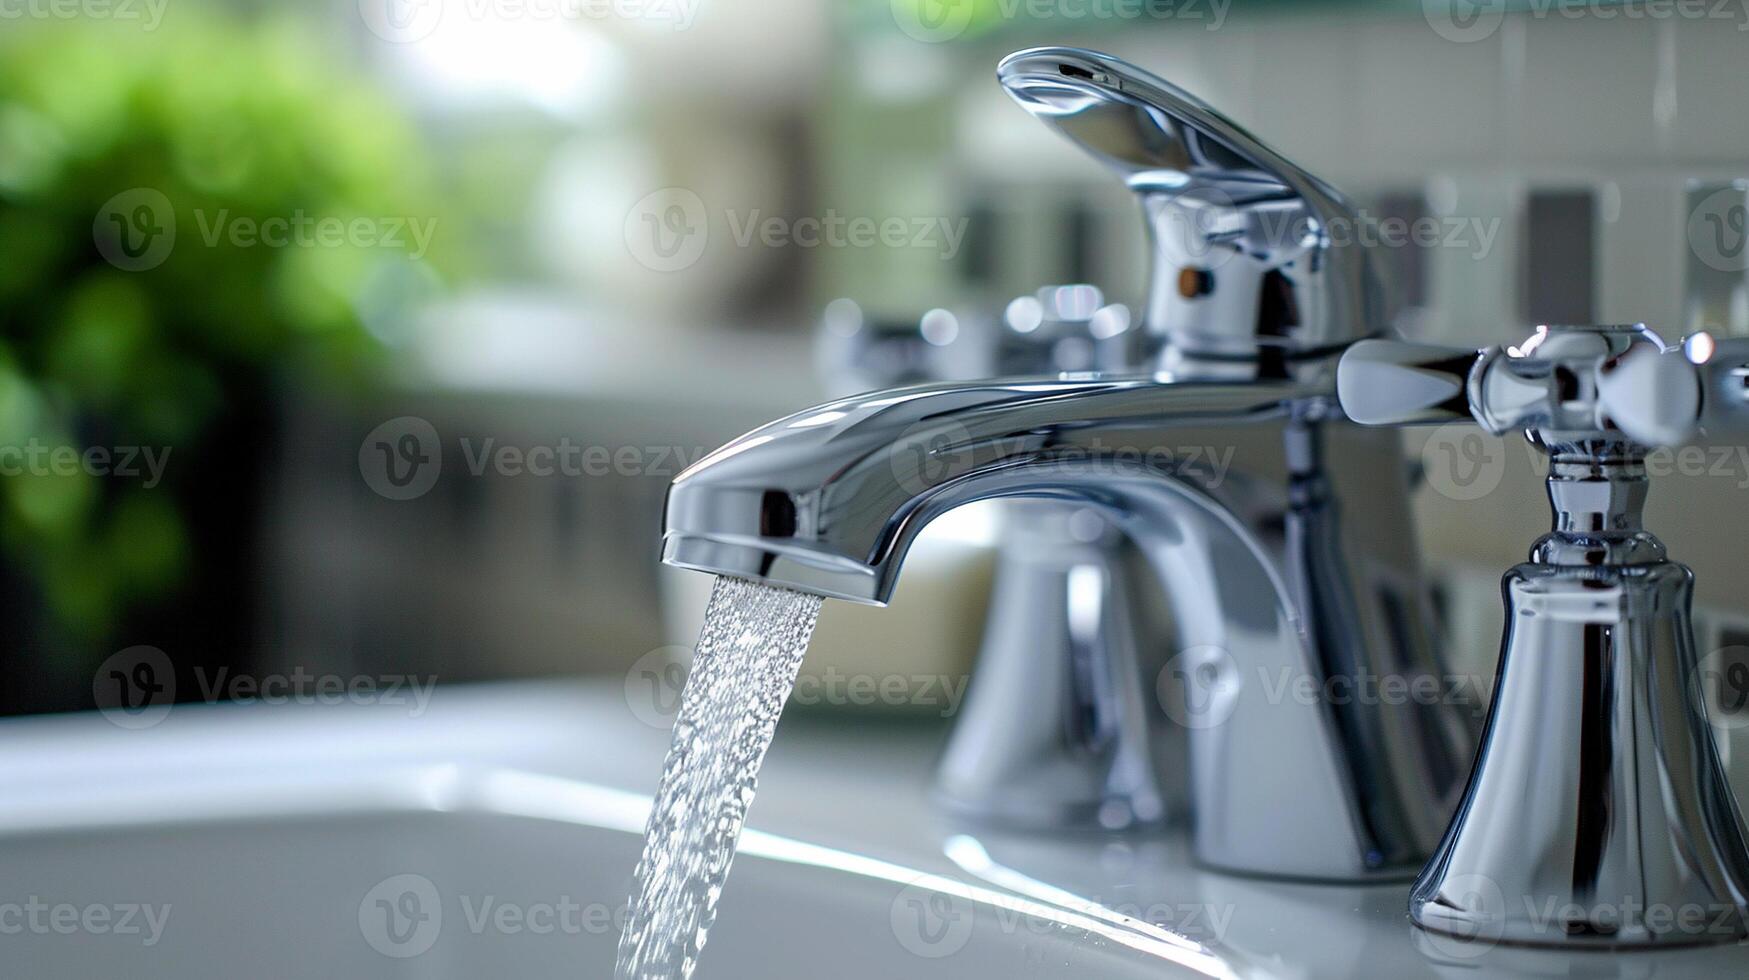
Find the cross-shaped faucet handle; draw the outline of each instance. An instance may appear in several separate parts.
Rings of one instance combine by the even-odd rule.
[[[1703,332],[1671,344],[1643,324],[1620,326],[1543,326],[1521,345],[1470,350],[1383,340],[1358,341],[1342,358],[1338,372],[1338,396],[1344,410],[1354,421],[1370,425],[1436,424],[1470,417],[1495,434],[1525,429],[1545,445],[1576,445],[1624,440],[1647,448],[1683,444],[1705,431],[1715,434],[1749,428],[1745,381],[1749,376],[1749,340],[1720,341]]]

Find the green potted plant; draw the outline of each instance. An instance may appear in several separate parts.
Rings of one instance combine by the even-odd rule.
[[[252,541],[274,429],[275,392],[288,385],[354,388],[370,379],[379,343],[367,326],[407,311],[372,301],[430,264],[446,242],[416,131],[385,97],[334,62],[321,38],[292,20],[246,21],[180,6],[153,31],[123,23],[41,21],[10,26],[0,44],[0,583],[8,602],[4,633],[15,682],[0,688],[0,711],[71,707],[89,699],[92,668],[122,645],[149,644],[165,648],[179,665],[235,663],[250,642]]]

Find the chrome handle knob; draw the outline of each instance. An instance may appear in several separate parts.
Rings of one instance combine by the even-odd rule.
[[[1052,47],[1018,51],[1003,60],[998,79],[1017,104],[1094,156],[1138,194],[1152,239],[1151,284],[1142,322],[1161,344],[1181,355],[1225,357],[1258,355],[1266,349],[1313,357],[1382,330],[1384,308],[1369,254],[1352,233],[1358,216],[1341,194],[1280,155],[1200,99],[1132,65],[1094,51]]]
[[[1338,398],[1349,417],[1364,424],[1423,424],[1450,421],[1469,415],[1493,433],[1530,428],[1546,444],[1626,439],[1645,448],[1686,443],[1700,431],[1707,387],[1716,390],[1720,405],[1710,415],[1724,426],[1749,417],[1740,396],[1731,403],[1722,401],[1735,374],[1720,368],[1703,369],[1696,361],[1702,348],[1711,351],[1716,344],[1669,344],[1644,325],[1625,326],[1543,327],[1524,344],[1473,351],[1382,341],[1360,342],[1344,355],[1338,369]],[[1730,348],[1749,362],[1749,346]]]

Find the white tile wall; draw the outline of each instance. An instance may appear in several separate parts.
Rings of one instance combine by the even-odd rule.
[[[1359,104],[1355,94],[1361,85],[1358,66],[1354,57],[1329,57],[1328,52],[1354,48],[1355,24],[1322,20],[1298,24],[1294,30],[1259,31],[1254,40],[1254,76],[1258,93],[1254,109],[1257,135],[1275,145],[1293,147],[1293,159],[1314,174],[1350,166],[1360,145]]]
[[[1516,338],[1524,332],[1519,328],[1517,273],[1518,241],[1522,232],[1520,209],[1524,182],[1514,174],[1436,174],[1430,182],[1438,181],[1445,189],[1432,195],[1435,214],[1447,221],[1458,222],[1466,229],[1455,246],[1432,248],[1427,258],[1430,306],[1424,341],[1479,344]]]
[[[1599,223],[1599,318],[1611,322],[1646,322],[1650,324],[1668,324],[1670,333],[1680,333],[1683,304],[1683,270],[1685,266],[1685,196],[1681,181],[1664,172],[1630,174],[1604,182],[1603,200],[1613,197],[1620,202],[1613,215],[1606,207]]]
[[[1357,153],[1345,162],[1361,178],[1400,174],[1410,166],[1475,167],[1496,160],[1508,140],[1507,120],[1498,110],[1503,101],[1503,40],[1498,36],[1469,44],[1445,43],[1417,18],[1370,23],[1357,28],[1351,43],[1357,74],[1351,95],[1357,114]]]
[[[1524,55],[1521,78],[1500,105],[1515,119],[1517,149],[1525,161],[1636,163],[1660,158],[1654,103],[1659,75],[1658,27],[1624,19],[1570,18],[1555,15],[1527,16],[1512,19],[1524,28]]]
[[[1687,21],[1674,25],[1676,40],[1674,47],[1675,110],[1672,159],[1687,162],[1733,165],[1749,172],[1749,30],[1749,8],[1731,4],[1739,19],[1736,23],[1713,20]]]

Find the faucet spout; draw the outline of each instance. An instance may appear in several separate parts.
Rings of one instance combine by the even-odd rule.
[[[1066,380],[1039,378],[925,385],[868,393],[825,404],[752,430],[700,460],[677,477],[667,498],[663,559],[668,564],[758,580],[804,592],[885,606],[908,548],[920,530],[943,512],[973,501],[1003,496],[1085,499],[1092,504],[1117,492],[1098,477],[1154,476],[1163,463],[1188,472],[1198,461],[1172,460],[1136,445],[1135,432],[1175,427],[1240,424],[1287,417],[1293,406],[1328,400],[1334,391],[1326,381],[1161,384],[1149,378]]]

